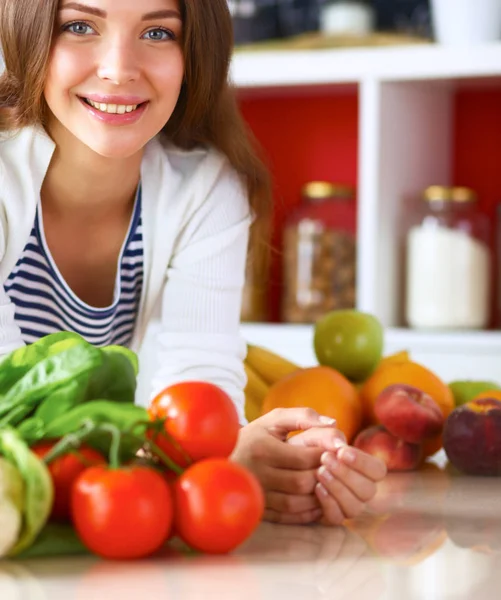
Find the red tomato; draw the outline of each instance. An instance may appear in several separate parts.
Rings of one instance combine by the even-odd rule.
[[[240,427],[237,411],[230,397],[220,388],[210,383],[202,382],[183,382],[166,388],[154,398],[148,410],[151,420],[166,418],[165,432],[174,439],[193,462],[211,457],[228,457],[232,452],[236,444]],[[180,466],[186,466],[190,463],[166,436],[158,435],[154,440],[159,447]]]
[[[206,459],[191,466],[181,475],[174,485],[174,524],[178,535],[192,548],[206,553],[219,554],[230,552],[247,539],[253,532],[261,521],[264,511],[264,495],[258,480],[245,468],[226,459]]]
[[[168,484],[170,486],[175,483],[175,482],[179,476],[178,474],[170,470],[165,470],[161,472],[163,477]]]
[[[54,486],[54,501],[50,518],[54,521],[58,521],[63,522],[71,520],[71,490],[75,481],[84,470],[93,465],[106,464],[105,458],[97,451],[87,446],[83,445],[81,447],[70,452],[51,462],[48,466]],[[48,454],[54,446],[57,441],[43,441],[35,444],[31,449],[38,457],[42,458]]]
[[[141,466],[112,469],[102,466],[88,468],[82,473],[73,486],[72,497],[72,513],[74,526],[84,544],[94,553],[109,559],[133,559],[148,556],[160,548],[169,537],[173,516],[172,495],[168,486],[161,474],[151,468]]]

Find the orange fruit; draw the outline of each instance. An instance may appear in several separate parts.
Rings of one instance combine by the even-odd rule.
[[[410,362],[410,356],[408,351],[403,350],[396,353],[383,357],[379,363],[377,368],[391,364],[406,362]]]
[[[494,390],[490,391],[482,392],[473,399],[476,400],[484,398],[493,398],[498,400],[501,401],[501,390]]]
[[[360,391],[360,399],[366,424],[374,424],[378,422],[374,412],[374,407],[380,393],[387,387],[394,384],[407,384],[420,389],[431,396],[441,409],[445,420],[455,407],[453,394],[450,389],[440,378],[427,368],[412,361],[388,363],[380,366],[368,379]],[[432,455],[442,447],[441,435],[424,443],[424,453],[425,457]]]
[[[264,400],[262,415],[276,408],[293,408],[308,407],[314,409],[320,414],[336,419],[338,428],[344,433],[348,441],[352,440],[361,428],[362,416],[362,411],[357,391],[354,385],[339,372],[329,367],[319,366],[300,370],[293,373],[280,380],[270,388]]]

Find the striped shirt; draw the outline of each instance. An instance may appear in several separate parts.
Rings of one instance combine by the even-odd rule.
[[[6,292],[15,306],[15,319],[20,329],[25,343],[31,343],[48,334],[60,331],[74,331],[96,346],[115,344],[127,346],[131,341],[138,312],[143,283],[143,241],[141,211],[141,191],[139,187],[129,229],[120,253],[113,302],[110,306],[102,308],[92,307],[77,297],[65,281],[53,260],[44,235],[42,214],[38,203],[35,220],[29,239],[15,267],[4,284]]]

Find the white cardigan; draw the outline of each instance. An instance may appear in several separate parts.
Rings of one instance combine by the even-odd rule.
[[[235,402],[241,422],[245,423],[243,389],[246,383],[242,360],[247,349],[239,331],[241,300],[249,228],[251,220],[247,195],[240,179],[223,156],[214,150],[183,151],[156,138],[146,146],[141,168],[145,279],[136,326],[131,347],[139,353],[141,370],[137,402],[143,404],[164,387],[178,381],[195,380],[211,381],[226,390]],[[0,356],[24,344],[14,318],[14,308],[2,285],[13,269],[27,242],[34,220],[41,189],[55,146],[43,129],[27,127],[13,135],[2,134],[0,141]],[[144,339],[148,337],[148,349],[144,350]]]

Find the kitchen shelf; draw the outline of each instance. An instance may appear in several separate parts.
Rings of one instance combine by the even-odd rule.
[[[387,330],[396,332],[405,322],[403,310],[405,239],[405,221],[428,185],[469,185],[478,191],[484,209],[493,217],[496,203],[501,201],[501,149],[499,145],[501,122],[498,109],[501,98],[501,42],[479,46],[445,47],[435,44],[378,48],[236,52],[232,67],[233,80],[243,93],[258,94],[260,119],[258,131],[266,131],[265,140],[280,139],[285,135],[262,103],[267,96],[274,111],[279,100],[281,111],[318,128],[318,132],[311,131],[308,160],[299,165],[296,154],[290,161],[294,172],[316,177],[312,156],[321,167],[322,177],[338,178],[345,173],[356,173],[358,220],[357,308],[376,315]],[[346,121],[344,114],[335,109],[347,96],[335,96],[347,91],[355,98],[358,122],[351,127],[356,134],[357,157],[353,156],[349,169],[341,164],[345,154],[338,150],[336,132]],[[275,159],[280,168],[280,181],[287,183],[288,172],[282,165],[287,162],[287,152],[297,152],[289,143]],[[316,101],[309,114],[307,100],[302,113],[291,111],[298,103],[293,94]],[[318,108],[318,94],[325,92],[330,102],[320,115]],[[329,145],[317,141],[328,125],[331,132]],[[289,186],[286,190],[288,203],[293,202],[298,193]],[[445,334],[437,334],[436,340],[449,340]],[[480,340],[491,339],[480,333]]]
[[[425,332],[399,328],[387,328],[385,332],[384,355],[391,354],[403,350],[409,351],[412,359],[430,368],[447,382],[459,379],[493,380],[501,383],[501,331],[437,332]],[[241,333],[247,342],[262,345],[305,367],[317,364],[313,348],[314,327],[310,325],[243,323]]]
[[[449,81],[501,77],[501,43],[493,43],[474,47],[445,47],[437,44],[400,46],[368,49],[364,48],[312,50],[236,51],[232,61],[231,78],[235,85],[241,88],[324,85],[329,84],[354,84],[377,80],[382,81],[439,80]]]

